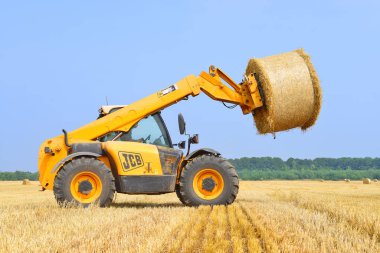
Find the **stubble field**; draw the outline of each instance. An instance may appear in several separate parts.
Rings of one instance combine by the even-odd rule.
[[[380,252],[380,183],[365,185],[360,182],[270,181],[250,182],[242,181],[238,197],[233,205],[227,207],[223,206],[191,208],[182,206],[175,194],[152,196],[135,196],[118,194],[115,203],[109,208],[58,208],[51,191],[39,192],[38,182],[32,182],[32,185],[23,186],[20,182],[0,182],[0,252],[147,252]]]

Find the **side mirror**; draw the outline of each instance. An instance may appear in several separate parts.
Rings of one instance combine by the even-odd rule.
[[[180,149],[185,149],[186,145],[186,141],[182,141],[178,143],[179,150]]]
[[[190,142],[193,144],[198,144],[199,142],[199,138],[198,134],[193,135],[190,139]]]
[[[178,117],[179,131],[181,135],[185,133],[186,131],[186,124],[183,116],[180,112],[178,115]]]

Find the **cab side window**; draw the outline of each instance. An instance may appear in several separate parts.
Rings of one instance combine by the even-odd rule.
[[[131,141],[144,143],[162,146],[170,147],[170,143],[168,135],[165,127],[159,116],[155,114],[141,120],[127,132],[122,135],[118,140],[123,141]]]

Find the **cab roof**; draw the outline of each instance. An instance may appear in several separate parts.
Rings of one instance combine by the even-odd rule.
[[[119,109],[124,107],[128,105],[103,105],[105,106],[101,106],[99,110],[99,114],[104,115],[110,114],[111,110],[115,109]]]

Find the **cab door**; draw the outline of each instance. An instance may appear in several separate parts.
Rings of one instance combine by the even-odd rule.
[[[104,144],[107,155],[113,162],[113,167],[116,167],[117,173],[116,178],[116,183],[118,192],[133,193],[156,193],[173,192],[175,189],[175,185],[178,165],[182,157],[182,151],[173,148],[171,140],[160,113],[156,113],[141,120],[127,132],[123,133],[120,137],[113,141],[109,141]]]

